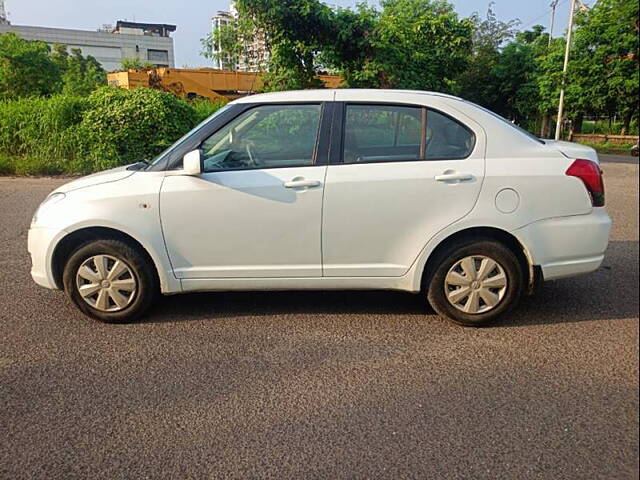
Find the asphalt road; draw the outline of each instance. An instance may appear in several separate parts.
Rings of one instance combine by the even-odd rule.
[[[30,280],[26,236],[31,214],[46,194],[64,180],[0,178],[0,478],[508,478],[638,478],[638,160],[603,155],[608,207],[615,223],[604,267],[592,275],[547,284],[499,326],[485,329],[460,328],[435,317],[417,296],[399,293],[356,292],[195,294],[164,299],[145,323],[122,326],[99,324],[80,315],[62,293],[39,288]]]

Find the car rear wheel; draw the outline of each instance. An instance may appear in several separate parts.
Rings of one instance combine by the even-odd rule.
[[[125,323],[134,320],[144,314],[153,301],[158,290],[158,283],[153,267],[143,254],[125,242],[113,239],[93,241],[80,246],[70,257],[65,266],[63,277],[64,288],[67,294],[81,311],[92,318],[111,323]]]
[[[438,255],[435,269],[428,286],[428,300],[437,313],[459,324],[467,326],[483,326],[495,320],[516,306],[522,294],[524,281],[521,265],[514,253],[503,244],[493,240],[474,241],[470,240],[456,243]]]

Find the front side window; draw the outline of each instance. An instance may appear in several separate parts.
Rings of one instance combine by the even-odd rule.
[[[312,165],[321,112],[321,105],[263,105],[251,109],[243,113],[205,140],[202,145],[204,172],[232,170],[305,166]]]
[[[344,126],[343,163],[357,163],[420,160],[421,131],[421,108],[417,107],[382,105],[347,105]]]
[[[463,159],[470,155],[475,144],[475,136],[470,130],[452,118],[433,110],[428,110],[426,132],[426,142],[425,147],[427,160]]]

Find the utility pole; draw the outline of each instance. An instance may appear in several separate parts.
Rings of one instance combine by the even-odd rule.
[[[0,24],[10,24],[10,23],[7,18],[7,15],[5,9],[4,0],[0,0]]]
[[[561,134],[562,120],[564,104],[565,85],[571,46],[574,13],[576,0],[571,0],[568,28],[564,61],[563,71],[559,102],[555,136],[555,140],[559,140]]]
[[[551,45],[552,37],[553,33],[555,16],[556,8],[558,4],[559,0],[553,0],[551,4],[550,5],[552,9],[551,14],[550,27],[549,34],[548,49]]]

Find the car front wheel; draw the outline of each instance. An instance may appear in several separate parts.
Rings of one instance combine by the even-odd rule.
[[[92,318],[111,323],[124,323],[134,320],[144,314],[151,304],[158,290],[157,279],[152,266],[142,253],[123,241],[112,239],[105,239],[90,242],[79,247],[70,257],[66,264],[63,274],[64,287],[67,294],[81,311]]]
[[[521,265],[514,253],[503,244],[492,240],[474,241],[469,240],[457,243],[441,253],[436,260],[436,267],[428,286],[428,300],[437,313],[459,324],[467,326],[483,326],[493,321],[516,306],[522,294],[524,279]]]

